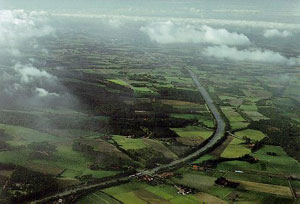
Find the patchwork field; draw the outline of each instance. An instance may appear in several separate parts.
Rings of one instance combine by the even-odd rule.
[[[158,203],[174,204],[185,203],[192,203],[199,204],[204,202],[205,203],[209,202],[210,203],[226,203],[220,199],[216,197],[202,192],[191,195],[184,196],[177,194],[177,190],[173,186],[169,185],[165,185],[149,186],[145,184],[141,183],[131,182],[133,183],[126,184],[116,187],[105,189],[102,191],[112,196],[117,199],[126,204],[132,204],[149,203],[153,204]]]
[[[199,43],[170,43],[151,42],[143,30],[157,23],[151,22],[141,29],[143,22],[138,17],[134,23],[107,22],[90,18],[73,18],[69,16],[56,16],[55,21],[62,17],[65,22],[59,23],[54,36],[45,37],[41,40],[32,39],[33,43],[26,43],[16,50],[24,51],[27,45],[34,45],[22,58],[13,60],[8,58],[1,61],[0,74],[17,74],[17,78],[23,78],[26,74],[29,82],[16,83],[2,92],[0,112],[0,163],[12,163],[43,174],[49,174],[61,189],[80,184],[89,185],[99,179],[125,173],[132,175],[132,171],[147,172],[153,168],[167,164],[185,155],[193,148],[212,136],[216,123],[190,75],[189,70],[193,71],[201,84],[209,93],[214,102],[222,111],[230,124],[230,131],[235,132],[214,150],[191,162],[200,163],[207,160],[218,162],[220,157],[229,158],[235,161],[219,162],[215,168],[194,169],[188,164],[183,162],[179,169],[167,170],[177,174],[170,178],[164,179],[156,185],[139,182],[134,178],[128,183],[92,192],[79,200],[78,204],[108,203],[141,204],[153,204],[168,203],[172,204],[249,203],[294,203],[289,186],[288,177],[296,193],[300,196],[299,131],[296,127],[300,127],[300,97],[299,66],[294,66],[289,63],[271,63],[250,58],[246,61],[212,58],[202,55],[199,49]],[[249,53],[255,52],[254,44],[259,51],[270,50],[282,54],[283,61],[294,61],[299,54],[297,35],[291,35],[287,41],[279,40],[274,43],[262,42],[272,40],[264,38],[260,29],[242,31],[241,27],[223,25],[224,29],[229,29],[229,37],[247,36],[251,40]],[[12,63],[20,61],[37,67],[40,72],[29,75],[18,70]],[[164,22],[150,30],[154,35],[161,25],[168,32],[180,34],[183,29],[175,30],[182,23]],[[215,184],[215,180],[220,177],[239,182],[240,186],[236,188],[230,188]],[[183,196],[177,192],[176,185],[182,185],[197,189],[195,194]],[[0,185],[7,184],[5,180],[13,175],[15,169],[9,170],[0,170]],[[245,137],[255,142],[266,138],[260,149],[250,149]],[[48,80],[37,80],[44,72],[55,77],[55,83],[48,84]],[[247,154],[257,159],[255,163],[236,160]],[[18,104],[6,92],[12,89],[16,92]],[[194,5],[189,3],[183,7],[186,16],[189,10],[196,15],[189,7]],[[125,16],[131,12],[126,8],[107,13],[123,12]],[[47,93],[36,94],[35,86],[45,89]],[[25,187],[13,191],[16,195],[29,187],[25,181]],[[167,1],[157,14],[172,6]],[[2,87],[19,80],[5,79]],[[39,52],[36,43],[40,43],[45,52]],[[8,203],[2,200],[2,186],[0,186],[0,202]],[[147,12],[155,14],[154,9],[142,14],[150,18]],[[17,180],[12,186],[16,188],[21,184]],[[190,28],[199,31],[195,22]],[[212,12],[220,14],[225,11],[219,9]],[[219,49],[219,46],[213,47],[206,45],[208,49]],[[35,103],[36,97],[41,97],[40,103]],[[208,32],[214,32],[216,28],[210,28]],[[26,97],[34,99],[26,103]],[[266,144],[277,144],[283,147],[273,146]],[[66,27],[69,20],[72,24]],[[19,178],[26,176],[20,173]],[[226,5],[232,8],[236,5]]]
[[[231,128],[234,130],[247,127],[249,124],[237,111],[235,108],[231,107],[224,106],[220,108],[228,119],[230,123]]]

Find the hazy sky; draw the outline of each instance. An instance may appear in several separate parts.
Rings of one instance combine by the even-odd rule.
[[[200,18],[232,19],[239,20],[262,20],[276,22],[284,22],[295,23],[300,22],[300,0],[180,0],[182,1],[174,0],[125,0],[57,0],[0,0],[0,8],[18,8],[36,10],[49,10],[59,12],[68,12],[73,11],[91,13],[104,13],[130,15],[157,16],[189,17]]]

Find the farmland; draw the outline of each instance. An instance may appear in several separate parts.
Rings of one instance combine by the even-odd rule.
[[[190,21],[188,17],[156,25],[164,31],[180,32],[191,29],[193,34],[206,29],[223,34],[236,36],[248,40],[251,47],[247,50],[247,43],[235,48],[235,40],[228,44],[221,40],[216,43],[193,43],[194,36],[178,35],[182,38],[187,36],[189,43],[166,43],[155,42],[166,38],[148,38],[144,31],[158,19],[164,19],[160,14],[165,8],[155,14],[156,18],[149,20],[149,11],[143,13],[143,18],[126,15],[135,9],[125,7],[94,17],[94,11],[87,17],[53,13],[55,35],[35,40],[28,40],[28,44],[33,45],[17,57],[1,57],[0,80],[7,78],[0,91],[0,203],[21,203],[39,199],[45,195],[53,196],[54,202],[61,197],[70,203],[175,203],[294,203],[300,195],[300,123],[299,66],[290,66],[298,62],[298,47],[297,33],[291,35],[287,45],[280,47],[281,40],[275,43],[265,42],[262,28],[242,33],[236,22],[229,25],[211,19],[214,25],[210,28],[196,22],[177,30],[183,20]],[[244,52],[281,53],[276,56],[292,63],[274,64],[262,61],[254,62],[246,60],[239,61],[212,57],[207,54],[208,50],[218,48]],[[209,11],[183,6],[185,15],[202,15]],[[235,187],[217,184],[217,179],[239,183]],[[7,77],[17,70],[17,80]],[[213,13],[232,13],[227,10],[214,10]],[[182,189],[192,189],[192,194],[181,193]],[[229,28],[214,29],[221,24]],[[37,75],[27,73],[28,67]],[[53,192],[46,187],[53,184]],[[106,18],[115,17],[106,24]],[[18,71],[19,62],[24,67]],[[211,56],[220,53],[211,51]],[[62,196],[67,191],[68,198]],[[236,14],[242,11],[233,9]],[[33,80],[40,75],[39,81]],[[121,16],[120,20],[113,15]],[[15,95],[8,94],[13,90]],[[246,14],[250,11],[243,9]],[[174,26],[174,30],[167,27]]]

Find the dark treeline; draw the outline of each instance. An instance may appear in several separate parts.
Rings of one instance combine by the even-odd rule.
[[[178,100],[186,101],[191,102],[199,103],[204,104],[205,102],[200,92],[196,90],[181,89],[171,88],[160,88],[158,91],[159,94],[161,99]]]
[[[55,192],[58,188],[58,185],[55,179],[49,175],[47,175],[29,170],[23,167],[21,167],[17,166],[12,174],[9,179],[3,190],[6,192],[10,195],[11,195],[11,200],[15,203],[22,203],[23,201],[38,197],[43,196],[51,192]]]

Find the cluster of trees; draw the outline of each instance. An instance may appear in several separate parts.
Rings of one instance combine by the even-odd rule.
[[[110,126],[110,130],[111,130],[113,134],[126,135],[137,137],[142,137],[148,135],[149,137],[148,130],[152,133],[151,137],[158,138],[166,138],[177,137],[177,135],[174,131],[170,130],[170,127],[175,128],[179,128],[184,127],[188,125],[194,124],[198,122],[196,119],[182,119],[178,118],[164,117],[162,113],[160,116],[153,114],[148,114],[146,115],[136,115],[129,118],[127,116],[121,117],[111,117],[109,121]],[[147,132],[145,132],[143,127],[147,127]]]
[[[195,90],[178,89],[174,88],[162,87],[157,90],[160,95],[161,100],[162,99],[175,100],[180,100],[184,101],[193,102],[204,104],[205,102],[200,92]]]
[[[212,159],[206,160],[199,164],[193,164],[195,165],[199,165],[205,167],[212,168],[216,168],[218,164],[223,163],[221,162],[236,161],[244,161],[250,163],[256,163],[259,161],[252,156],[248,154],[245,155],[240,157],[234,158],[225,158],[221,157],[216,159]]]
[[[152,76],[154,75],[144,74],[132,74],[134,75],[130,75],[129,78],[130,80],[139,81],[144,81],[152,83],[157,83],[157,80],[166,80],[166,78],[164,76],[160,75]]]
[[[43,174],[41,173],[32,171],[23,167],[17,166],[11,176],[5,187],[4,191],[8,193],[10,196],[13,202],[17,202],[19,203],[24,201],[30,199],[46,195],[49,193],[57,191],[58,187],[58,185],[56,181],[52,176]]]

